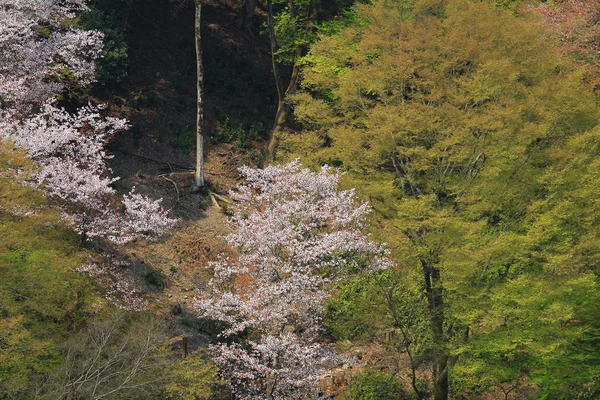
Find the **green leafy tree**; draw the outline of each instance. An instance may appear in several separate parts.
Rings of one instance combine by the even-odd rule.
[[[298,84],[299,72],[299,60],[304,54],[308,44],[312,41],[314,24],[320,11],[321,0],[304,0],[283,2],[284,8],[278,12],[275,11],[273,0],[267,0],[267,31],[270,39],[272,66],[277,93],[278,103],[273,126],[269,133],[269,139],[265,159],[268,163],[273,160],[275,150],[278,144],[278,138],[291,110],[288,98],[295,93]],[[284,80],[281,69],[282,65],[291,65],[292,69],[288,81]]]
[[[375,274],[358,276],[348,280],[340,286],[336,296],[328,302],[326,316],[326,325],[337,340],[348,340],[363,344],[375,341],[383,344],[384,350],[388,356],[397,358],[394,362],[387,366],[397,376],[405,371],[400,370],[400,360],[405,353],[410,374],[410,384],[417,398],[421,399],[426,397],[427,391],[422,384],[425,377],[421,372],[420,364],[427,359],[427,352],[431,345],[427,315],[427,303],[425,295],[418,284],[416,277],[398,269],[389,269]]]
[[[425,300],[428,330],[411,328],[410,335],[424,336],[415,341],[427,345],[419,364],[430,368],[435,400],[447,399],[450,392],[476,393],[523,380],[540,384],[538,393],[565,393],[563,361],[586,354],[579,340],[595,343],[594,317],[581,299],[597,296],[595,273],[582,273],[581,267],[561,267],[562,273],[550,273],[554,244],[546,243],[539,223],[553,219],[559,203],[548,205],[545,200],[557,194],[557,153],[598,123],[592,96],[583,88],[581,74],[558,56],[540,24],[489,4],[457,0],[381,1],[355,7],[356,23],[330,36],[322,37],[305,58],[301,91],[292,97],[297,118],[309,132],[287,138],[282,146],[316,164],[329,163],[346,169],[348,183],[360,188],[380,213],[382,226],[394,227],[396,252],[417,278]],[[570,376],[592,383],[595,369],[573,364]],[[402,301],[385,312],[393,318],[394,309],[403,308]],[[406,320],[398,319],[396,326],[408,327]]]
[[[217,398],[218,390],[223,388],[222,381],[219,380],[219,370],[210,360],[206,351],[199,350],[194,352],[174,366],[171,377],[168,382],[165,390],[169,399],[188,400],[205,400]]]
[[[297,91],[302,58],[316,38],[316,32],[322,30],[331,30],[340,25],[340,16],[344,14],[349,15],[348,10],[355,0],[335,0],[331,2],[322,2],[322,0],[267,0],[267,32],[269,36],[271,48],[272,66],[277,92],[278,104],[273,126],[269,133],[269,140],[265,157],[267,163],[273,161],[279,138],[292,110],[290,99]],[[244,8],[253,1],[245,1]]]

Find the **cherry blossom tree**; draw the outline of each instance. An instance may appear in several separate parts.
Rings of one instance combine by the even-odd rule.
[[[68,26],[67,21],[85,9],[85,0],[0,0],[0,122],[0,138],[10,139],[40,165],[36,183],[45,186],[50,195],[65,202],[71,220],[83,239],[100,236],[119,244],[141,237],[162,233],[176,222],[160,205],[160,200],[152,200],[133,191],[118,202],[112,184],[116,180],[106,162],[109,157],[104,148],[105,143],[117,132],[129,128],[125,120],[101,116],[102,106],[81,107],[74,115],[54,105],[57,96],[73,85],[86,86],[94,80],[95,65],[94,60],[101,56],[102,34],[95,31],[84,31]]]
[[[13,112],[18,110],[23,113],[30,111],[32,106],[38,105],[51,101],[64,90],[67,80],[51,79],[61,75],[68,75],[81,85],[87,85],[93,81],[95,70],[94,60],[102,55],[102,33],[95,31],[85,31],[66,26],[64,22],[74,17],[76,13],[85,10],[86,0],[0,0],[0,104],[4,110],[9,106]]]
[[[239,170],[248,182],[230,195],[237,202],[231,221],[233,232],[225,238],[239,253],[234,257],[222,257],[209,265],[214,274],[208,285],[208,291],[196,300],[196,309],[202,316],[228,323],[222,335],[230,339],[249,336],[249,340],[211,346],[215,361],[222,367],[223,377],[229,380],[237,397],[243,399],[297,399],[309,397],[315,390],[319,377],[324,371],[343,360],[330,347],[319,342],[322,331],[322,312],[332,284],[349,273],[386,268],[391,265],[385,247],[372,241],[363,231],[370,208],[366,203],[359,203],[353,190],[338,191],[340,174],[325,165],[318,174],[302,168],[297,160],[282,166],[270,166],[262,170],[243,167]]]

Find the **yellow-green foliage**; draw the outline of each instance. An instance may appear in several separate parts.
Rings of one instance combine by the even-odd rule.
[[[167,394],[169,399],[188,400],[207,400],[215,398],[216,389],[223,385],[219,378],[219,369],[210,361],[206,351],[199,350],[192,353],[185,359],[175,365],[171,371],[172,375],[164,390]]]
[[[492,162],[501,166],[520,157],[536,142],[590,128],[595,122],[592,97],[582,92],[578,74],[568,71],[568,66],[554,53],[534,22],[517,19],[510,13],[492,8],[483,3],[453,2],[446,6],[444,19],[397,11],[403,2],[378,1],[372,6],[361,6],[357,12],[370,25],[342,30],[337,36],[322,38],[306,58],[302,85],[306,90],[295,97],[297,118],[309,127],[321,131],[320,140],[307,139],[307,148],[297,149],[319,162],[337,160],[348,170],[361,175],[386,171],[395,175],[393,158],[401,171],[400,161],[410,159],[407,173],[395,177],[398,186],[409,187],[411,182],[427,192],[443,189],[451,195],[465,188],[465,176],[445,173],[445,166],[466,173],[477,168],[474,156],[483,153]]]
[[[33,164],[19,151],[13,150],[12,145],[2,142],[0,146],[0,397],[5,393],[11,398],[31,398],[31,390],[43,382],[43,376],[60,363],[60,357],[57,347],[68,331],[82,322],[86,305],[87,279],[70,271],[83,263],[76,235],[65,227],[57,212],[49,208],[46,199],[39,191],[22,183],[34,170]]]
[[[340,166],[347,171],[346,183],[359,189],[387,219],[396,219],[404,232],[430,232],[427,238],[419,233],[419,240],[390,240],[414,255],[415,245],[426,253],[442,239],[433,231],[444,231],[443,239],[452,241],[486,227],[494,238],[506,223],[515,228],[515,218],[543,189],[535,182],[547,162],[549,144],[564,144],[564,138],[592,128],[597,119],[593,97],[582,88],[580,74],[559,58],[548,39],[534,21],[519,19],[509,12],[484,4],[450,0],[443,10],[444,19],[431,14],[433,2],[417,2],[414,12],[408,9],[407,2],[379,1],[370,6],[358,6],[357,14],[362,23],[320,40],[306,58],[302,84],[305,90],[294,98],[296,117],[309,128],[311,132],[284,140],[293,156],[301,155],[312,164],[327,163]],[[459,223],[453,218],[457,210],[463,217]],[[456,233],[450,239],[448,231]]]
[[[597,314],[588,299],[600,299],[597,278],[600,245],[598,234],[598,141],[598,112],[592,95],[582,84],[581,72],[559,56],[554,43],[536,21],[486,3],[460,0],[378,1],[355,8],[357,23],[331,36],[321,38],[306,57],[301,92],[293,98],[296,117],[307,130],[282,142],[290,157],[300,156],[311,165],[330,163],[347,171],[346,184],[354,186],[372,203],[379,216],[380,229],[396,247],[395,253],[404,267],[412,272],[432,268],[440,272],[440,279],[432,284],[442,292],[443,306],[430,309],[432,322],[443,315],[443,333],[431,347],[439,355],[458,356],[451,370],[451,389],[465,395],[526,378],[540,385],[539,397],[552,393],[566,398],[576,395],[578,383],[597,381],[600,376],[600,360],[596,357],[599,335]],[[363,310],[343,302],[350,301],[342,292],[338,309]],[[415,338],[415,343],[428,343],[425,338]]]
[[[404,391],[401,383],[395,374],[382,372],[375,370],[366,370],[354,380],[350,389],[350,394],[349,399],[354,400],[404,400],[410,397]]]

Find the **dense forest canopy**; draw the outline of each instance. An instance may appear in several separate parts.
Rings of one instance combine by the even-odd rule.
[[[290,138],[291,153],[298,152],[317,163],[330,162],[348,171],[348,182],[369,197],[396,235],[405,238],[398,253],[408,268],[422,270],[414,298],[427,304],[408,312],[402,298],[388,307],[391,327],[407,332],[411,339],[400,338],[407,352],[414,346],[413,369],[424,362],[431,363],[436,391],[448,391],[448,378],[456,397],[527,378],[541,386],[537,394],[555,394],[581,383],[585,376],[594,376],[598,361],[587,351],[574,356],[580,341],[595,341],[595,318],[580,307],[580,301],[596,296],[595,265],[574,248],[590,243],[562,224],[557,212],[574,215],[564,203],[566,192],[558,196],[556,182],[566,191],[593,189],[571,170],[583,154],[581,140],[591,140],[598,117],[593,96],[581,85],[581,72],[547,43],[549,35],[533,17],[516,18],[513,13],[484,3],[456,2],[416,2],[414,6],[383,1],[355,8],[358,23],[320,40],[304,59],[303,91],[294,97],[295,115],[309,132]],[[429,322],[427,329],[405,317],[413,311]],[[357,306],[346,293],[342,298],[349,316]],[[563,348],[565,357],[579,357],[578,365],[560,360]],[[581,207],[591,219],[594,207]],[[345,316],[338,307],[334,318]],[[574,144],[579,150],[566,155]],[[585,223],[570,221],[581,228]]]
[[[600,2],[569,0],[551,2],[443,0],[302,1],[166,0],[0,0],[0,399],[418,399],[600,399],[600,193],[599,34]]]

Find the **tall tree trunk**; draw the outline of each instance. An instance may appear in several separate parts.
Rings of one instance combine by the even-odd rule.
[[[299,70],[298,61],[306,49],[305,46],[299,46],[296,50],[294,56],[293,67],[290,79],[286,89],[284,91],[279,65],[277,62],[275,54],[278,48],[277,41],[274,30],[273,13],[272,0],[268,0],[267,8],[268,16],[267,22],[271,46],[272,65],[278,97],[278,105],[273,126],[270,132],[264,163],[268,164],[273,161],[276,148],[278,144],[278,136],[288,118],[291,108],[290,104],[287,102],[287,98],[295,92],[297,88],[299,77]],[[305,29],[308,32],[312,31],[314,22],[316,21],[320,7],[321,0],[313,0],[308,11],[307,22]],[[293,18],[295,15],[295,9],[293,0],[290,0],[289,9]]]
[[[203,105],[202,101],[203,91],[203,72],[202,57],[201,34],[201,0],[195,0],[196,11],[195,16],[195,41],[197,72],[197,114],[196,137],[196,162],[195,179],[191,190],[197,190],[204,186],[204,164],[203,147],[204,141],[202,129],[203,121]]]
[[[428,299],[428,305],[430,316],[430,323],[434,343],[433,366],[434,394],[434,400],[448,400],[448,355],[446,349],[446,339],[443,330],[444,317],[442,288],[440,276],[440,270],[432,264],[428,262],[423,264],[425,287]]]
[[[267,23],[269,33],[271,52],[271,56],[272,66],[276,87],[278,98],[278,102],[281,103],[283,99],[284,95],[283,85],[281,77],[280,72],[279,66],[276,59],[276,53],[278,48],[277,41],[275,34],[274,27],[273,11],[272,0],[268,0],[267,7],[268,16]]]
[[[246,30],[251,33],[252,33],[253,22],[253,18],[254,14],[257,4],[257,0],[244,0],[243,6],[240,15],[240,29]]]
[[[265,163],[267,164],[274,160],[275,150],[278,144],[278,136],[287,120],[288,117],[291,110],[291,105],[287,102],[287,98],[295,92],[297,87],[299,75],[299,68],[296,62],[302,55],[302,49],[300,48],[295,51],[294,64],[290,81],[286,90],[280,97],[278,95],[278,105],[274,123],[271,130],[267,149],[267,153],[265,157]],[[280,76],[279,72],[275,75]]]
[[[268,144],[264,160],[265,165],[266,164],[270,163],[273,159],[275,145],[275,130],[278,125],[278,121],[281,120],[281,111],[283,110],[285,93],[283,88],[283,84],[280,71],[279,64],[277,63],[276,54],[278,47],[274,29],[274,17],[272,0],[268,0],[267,5],[267,23],[269,34],[271,53],[272,68],[277,92],[278,101],[278,105],[274,124],[270,132],[268,140]]]

